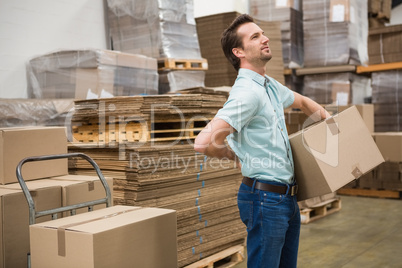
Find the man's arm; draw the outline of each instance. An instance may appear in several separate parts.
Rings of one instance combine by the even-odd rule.
[[[324,119],[330,117],[330,114],[320,105],[311,99],[305,96],[303,96],[296,92],[293,92],[295,99],[293,103],[290,107],[299,109],[305,113],[306,115],[310,116],[314,114],[315,115],[313,119],[318,121],[322,119]],[[317,118],[319,114],[320,118]]]
[[[199,152],[211,157],[216,157],[220,159],[225,158],[237,161],[235,153],[225,145],[225,140],[227,136],[235,131],[235,129],[225,121],[222,119],[216,117],[209,122],[205,128],[198,134],[195,140],[194,147],[195,151]]]

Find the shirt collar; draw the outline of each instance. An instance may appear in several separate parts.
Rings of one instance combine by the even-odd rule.
[[[259,84],[264,87],[269,83],[269,78],[266,74],[263,76],[254,71],[250,70],[251,69],[240,68],[239,71],[239,76],[242,76],[247,77],[252,79]]]

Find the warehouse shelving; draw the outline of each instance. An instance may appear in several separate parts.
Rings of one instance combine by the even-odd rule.
[[[284,75],[289,75],[294,74],[298,76],[308,75],[313,74],[330,73],[345,72],[354,72],[359,74],[362,73],[368,73],[380,71],[394,70],[398,69],[402,69],[402,62],[394,62],[390,63],[386,63],[370,65],[366,66],[356,65],[346,65],[332,66],[314,67],[304,68],[288,69],[284,69]]]

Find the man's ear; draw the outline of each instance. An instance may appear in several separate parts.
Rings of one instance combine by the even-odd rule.
[[[234,48],[233,47],[232,52],[236,57],[240,58],[244,57],[243,50],[238,48]]]

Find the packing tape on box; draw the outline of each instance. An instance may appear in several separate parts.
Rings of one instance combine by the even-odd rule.
[[[332,134],[332,135],[336,135],[340,132],[336,122],[334,118],[332,117],[325,120],[325,121]]]
[[[88,183],[88,191],[93,191],[95,188],[95,183],[96,182],[92,181]]]
[[[96,218],[73,223],[61,226],[57,228],[57,237],[58,251],[58,255],[64,257],[66,256],[66,248],[65,231],[69,228],[80,225],[100,220],[117,216],[125,213],[134,211],[142,209],[144,209],[143,207],[139,207],[139,208],[128,209],[123,211],[113,213]]]

